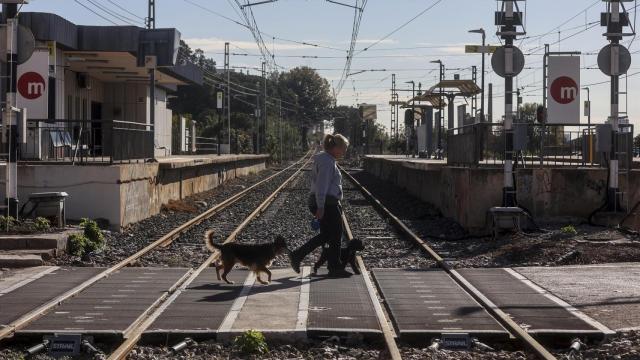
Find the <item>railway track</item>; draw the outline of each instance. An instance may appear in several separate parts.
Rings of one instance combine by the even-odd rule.
[[[346,239],[367,238],[365,249],[357,259],[363,275],[340,280],[310,276],[309,262],[304,263],[302,278],[293,273],[285,256],[278,257],[274,264],[275,286],[254,286],[255,276],[243,270],[233,271],[231,275],[238,285],[228,285],[217,282],[209,266],[218,255],[202,251],[202,234],[205,229],[214,229],[220,242],[260,243],[283,231],[290,247],[297,247],[312,234],[308,228],[309,215],[304,211],[310,174],[304,171],[311,157],[306,156],[300,161],[224,201],[149,245],[123,262],[101,272],[61,295],[14,321],[11,329],[1,329],[6,335],[52,334],[57,329],[70,331],[58,322],[56,327],[42,327],[42,318],[47,314],[70,311],[69,320],[87,310],[71,310],[69,305],[84,297],[87,302],[87,293],[102,295],[106,291],[126,291],[127,285],[103,286],[102,293],[96,289],[100,284],[112,282],[124,275],[150,280],[132,282],[149,283],[122,300],[121,307],[126,309],[144,295],[151,298],[142,312],[121,331],[115,346],[111,343],[103,347],[111,359],[124,359],[142,340],[181,341],[188,337],[203,335],[202,339],[216,338],[219,343],[246,330],[249,317],[242,316],[259,310],[259,324],[249,322],[248,326],[266,333],[281,331],[290,339],[289,331],[312,338],[341,334],[370,336],[384,341],[384,347],[392,360],[400,359],[407,348],[398,346],[397,340],[405,340],[406,331],[398,325],[401,318],[430,311],[427,303],[445,302],[436,289],[442,285],[432,279],[417,279],[422,274],[440,274],[449,279],[448,287],[460,288],[470,300],[467,304],[480,304],[481,310],[466,308],[466,312],[487,312],[486,318],[500,330],[504,340],[517,338],[541,359],[556,359],[549,352],[503,310],[469,272],[454,269],[449,260],[417,235],[344,169],[346,202],[343,217]],[[177,251],[181,247],[196,255],[184,262],[188,269],[159,267],[127,267],[149,263],[161,265],[162,255],[151,261],[146,258]],[[389,288],[401,289],[420,288],[419,294],[401,293],[415,302],[402,304],[411,315],[395,313],[390,304],[394,294],[388,295]],[[284,313],[280,296],[299,298],[291,312],[284,315],[293,318],[293,326],[272,327]],[[393,279],[385,285],[385,277],[397,270],[402,280]],[[420,330],[419,336],[422,342],[437,333]],[[88,334],[98,334],[99,327],[83,327]],[[222,313],[220,323],[212,320],[217,312]],[[259,191],[262,195],[246,198],[251,191]],[[499,289],[511,290],[507,285],[499,285]],[[119,316],[103,316],[111,321]],[[136,269],[141,271],[132,276],[130,271]],[[222,310],[210,311],[217,306]],[[449,310],[433,310],[443,313]]]
[[[125,259],[91,277],[73,288],[50,300],[6,325],[0,331],[0,340],[10,337],[17,331],[22,329],[51,311],[65,301],[70,299],[79,294],[91,286],[107,278],[122,269],[137,262],[146,255],[160,248],[169,246],[181,236],[196,226],[221,212],[242,199],[256,189],[299,165],[299,168],[293,173],[298,174],[310,159],[311,151],[299,160],[275,174],[237,193],[193,218],[159,238]],[[265,202],[273,199],[283,186],[281,186],[269,196]],[[160,301],[165,300],[169,296],[165,294]],[[206,262],[210,262],[216,259],[211,257]],[[174,292],[172,287],[167,293]],[[294,177],[290,176],[287,181]]]
[[[557,358],[524,329],[515,322],[503,311],[484,294],[480,291],[468,280],[450,265],[448,261],[441,256],[430,246],[428,242],[416,235],[412,230],[390,211],[370,192],[362,185],[347,171],[343,168],[339,168],[345,176],[362,194],[379,213],[386,219],[405,237],[414,243],[435,262],[438,267],[445,271],[447,275],[469,294],[474,299],[500,324],[513,336],[521,341],[541,359],[550,360]],[[387,335],[384,336],[388,346],[393,347],[391,340]],[[359,259],[359,262],[364,265],[363,259]],[[349,236],[353,237],[349,228]]]
[[[146,316],[144,320],[140,321],[130,333],[125,341],[109,355],[108,360],[118,360],[125,359],[138,342],[142,335],[157,318],[178,298],[197,277],[215,261],[219,258],[220,253],[217,251],[213,253],[184,279],[176,290],[169,296],[156,306],[154,310]],[[276,198],[281,191],[299,174],[311,158],[306,156],[301,166],[278,187],[247,216],[238,224],[224,240],[223,243],[227,243],[234,242],[239,234],[247,225],[264,211]]]

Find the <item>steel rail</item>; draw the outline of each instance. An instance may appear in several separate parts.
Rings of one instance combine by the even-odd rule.
[[[420,245],[422,249],[430,255],[445,272],[460,286],[481,305],[504,327],[513,335],[522,341],[540,358],[546,360],[556,360],[556,357],[514,321],[459,273],[446,261],[424,240],[419,237],[388,209],[370,192],[351,175],[340,166],[341,171],[380,212],[385,216],[407,237]]]
[[[215,261],[219,258],[220,252],[215,250],[195,271],[192,271],[188,278],[182,282],[179,288],[169,297],[162,303],[157,305],[155,310],[130,331],[129,335],[123,343],[110,354],[107,360],[118,360],[125,359],[140,339],[142,335],[148,328],[181,293],[206,269]],[[239,233],[253,220],[272,204],[278,195],[301,171],[308,163],[311,158],[309,157],[303,164],[272,193],[250,214],[243,220],[225,240],[223,244],[229,243],[235,241]]]
[[[309,151],[299,160],[291,165],[244,190],[232,196],[174,229],[130,256],[87,280],[82,283],[49,301],[8,324],[4,328],[0,329],[0,340],[12,336],[18,330],[26,326],[33,321],[41,317],[64,301],[78,294],[97,282],[109,276],[128,265],[133,263],[146,254],[158,247],[169,243],[194,226],[211,217],[243,197],[252,190],[272,179],[298,164],[308,157],[305,163],[309,161],[312,151]]]
[[[384,312],[381,306],[374,288],[374,286],[364,262],[359,254],[356,259],[366,285],[369,295],[374,307],[379,324],[383,333],[384,340],[391,360],[403,360],[397,344],[394,333]],[[342,220],[344,227],[344,232],[346,237],[349,241],[353,240],[353,235],[347,219],[343,211],[342,216]]]

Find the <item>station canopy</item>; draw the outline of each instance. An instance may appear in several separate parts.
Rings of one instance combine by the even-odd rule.
[[[441,96],[436,93],[430,92],[432,91],[428,91],[423,94],[417,96],[407,102],[406,107],[411,106],[407,103],[413,103],[413,104],[421,102],[427,102],[431,104],[435,108],[440,109],[446,107],[445,99]]]
[[[482,91],[474,81],[470,80],[442,80],[426,92],[429,94],[438,94],[440,88],[442,88],[445,93],[454,94],[458,96],[470,97],[481,93]]]

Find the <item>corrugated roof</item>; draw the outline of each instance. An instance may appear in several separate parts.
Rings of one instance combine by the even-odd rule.
[[[433,86],[429,91],[431,93],[436,92],[439,88],[446,89],[458,89],[459,95],[467,97],[473,96],[481,93],[481,88],[471,80],[444,80],[439,83]]]
[[[438,108],[444,108],[446,105],[445,99],[437,94],[435,94],[428,92],[423,93],[425,94],[419,95],[408,101],[411,102],[426,102],[431,103],[433,107]]]

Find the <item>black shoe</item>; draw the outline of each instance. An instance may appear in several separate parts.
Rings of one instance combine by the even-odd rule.
[[[292,269],[297,273],[299,274],[300,273],[300,269],[301,259],[298,259],[297,256],[295,256],[293,252],[289,252],[288,254]]]
[[[329,271],[328,275],[326,275],[330,278],[347,278],[352,276],[353,275],[352,273],[344,269],[342,270]]]

